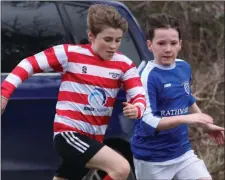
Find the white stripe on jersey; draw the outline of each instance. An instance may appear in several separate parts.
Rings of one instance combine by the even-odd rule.
[[[134,103],[138,101],[140,99],[145,100],[145,98],[143,97],[138,97],[140,98],[136,98],[134,102]],[[142,104],[144,107],[144,104],[143,103],[139,103]]]
[[[20,85],[22,82],[21,78],[18,76],[11,73],[10,73],[5,80],[9,82],[15,86],[15,87],[19,87],[17,86]]]
[[[128,89],[127,92],[127,101],[129,101],[134,97],[140,94],[145,95],[145,92],[141,91],[144,89],[141,87],[133,87],[135,88]],[[141,92],[143,93],[140,93]]]
[[[123,76],[122,79],[123,81],[127,80],[131,78],[139,77],[138,71],[137,71],[136,67],[134,67],[132,68],[127,71],[126,72]]]
[[[83,113],[85,115],[102,116],[110,116],[112,113],[113,107],[107,107],[99,108],[100,110],[100,112],[96,110],[92,111],[88,110],[84,110],[86,106],[88,108],[93,108],[89,105],[85,105],[81,104],[68,101],[58,101],[56,107],[56,109],[62,110],[66,110],[77,111]]]
[[[120,79],[120,78],[123,73],[121,70],[119,70],[111,68],[106,68],[98,66],[86,64],[70,62],[68,64],[68,69],[66,70],[72,73],[76,73],[83,74],[82,71],[82,67],[85,66],[87,67],[87,74],[89,75],[101,77],[105,78],[114,79]],[[109,73],[115,73],[120,75],[115,78],[113,78],[111,74]]]
[[[68,57],[66,53],[63,45],[56,45],[58,46],[54,46],[53,48],[56,56],[60,64],[62,65],[63,71],[66,71],[66,69],[68,62]]]
[[[142,118],[144,122],[153,127],[156,128],[158,124],[161,119],[160,117],[157,117],[152,114],[151,104],[150,102],[148,93],[145,93],[146,101],[146,109],[144,113],[143,118]],[[149,74],[154,67],[155,67],[153,63],[149,61],[143,71],[141,76],[141,80],[143,84],[143,86],[145,90],[145,92],[148,92],[148,78]]]
[[[27,59],[24,59],[17,65],[22,68],[26,71],[28,71],[26,72],[30,75],[29,76],[33,74],[33,68],[31,64]]]
[[[64,133],[63,131],[61,134],[67,142],[69,144],[79,151],[83,153],[88,149],[86,148],[80,147],[79,148],[80,144],[76,142],[75,141],[67,132]]]
[[[80,46],[75,46],[69,45],[68,48],[68,52],[75,52],[81,54],[90,56],[94,56],[89,50]]]
[[[76,128],[83,132],[94,135],[104,135],[108,125],[99,125],[101,126],[93,125],[92,124],[79,120],[74,120],[68,117],[62,116],[56,114],[55,117],[55,118],[54,122],[58,122],[66,125],[72,127]]]
[[[95,88],[102,88],[98,86],[88,85],[89,86],[82,84],[69,81],[64,81],[61,83],[60,90],[61,91],[65,91],[78,93],[82,94],[86,94],[88,95],[93,92]],[[117,94],[119,90],[119,88],[111,89],[113,88],[104,88],[104,90],[106,93],[106,95],[107,97],[116,98]]]
[[[121,54],[115,53],[111,60],[114,61],[119,61],[127,63],[129,65],[133,64],[132,63],[132,59],[131,61],[127,56]]]
[[[48,62],[47,57],[43,51],[39,53],[34,55],[35,59],[36,59],[38,64],[41,70],[42,69],[44,72],[53,71],[53,70],[50,66]]]

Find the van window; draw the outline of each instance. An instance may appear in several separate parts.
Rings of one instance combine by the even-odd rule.
[[[2,68],[2,72],[11,72],[16,65],[23,59],[29,56],[39,52],[45,49],[54,45],[61,44],[66,42],[66,37],[63,25],[59,16],[58,12],[54,3],[44,2],[39,2],[23,1],[17,2],[12,1],[10,2],[2,2],[2,23],[1,27],[2,35],[1,33],[2,41],[2,56],[1,60]]]
[[[66,4],[65,6],[65,10],[66,9],[71,21],[73,29],[72,32],[76,39],[77,43],[88,43],[87,32],[87,23],[86,18],[87,20],[87,14],[88,6],[83,6],[79,4]],[[141,60],[140,56],[136,48],[133,40],[130,34],[130,32],[126,32],[128,33],[125,33],[123,38],[122,39],[121,45],[119,51],[131,59],[132,59],[136,66],[137,66],[140,64]]]

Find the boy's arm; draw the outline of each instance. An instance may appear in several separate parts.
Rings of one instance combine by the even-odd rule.
[[[165,130],[173,128],[178,126],[182,124],[187,124],[191,125],[196,124],[203,124],[213,123],[213,119],[209,116],[207,114],[199,113],[194,113],[196,114],[185,115],[173,116],[167,117],[163,117],[160,121],[156,129],[159,130]]]
[[[160,117],[155,115],[157,111],[157,102],[156,98],[157,94],[157,80],[154,80],[156,79],[150,77],[149,79],[148,77],[148,82],[144,83],[144,87],[145,87],[147,83],[147,91],[148,95],[147,102],[146,116],[143,119],[144,123],[148,125],[155,131],[167,130],[178,126],[182,124],[201,124],[212,123],[213,119],[209,116],[205,114],[201,113],[197,113],[192,115],[183,115],[167,117]]]
[[[222,127],[217,126],[213,124],[200,124],[200,128],[201,126],[207,134],[209,131],[224,131],[224,128]],[[189,107],[189,113],[193,114],[196,113],[202,113],[199,107],[198,107],[196,103],[193,104],[193,105]]]
[[[157,128],[157,130],[164,130],[172,128],[182,124],[190,124],[188,125],[198,124],[202,127],[207,127],[208,125],[213,123],[213,118],[206,114],[203,114],[200,109],[197,105],[198,104],[194,103],[188,109],[188,110],[190,114],[189,115],[185,115],[166,117],[162,118],[162,119]]]
[[[57,72],[64,72],[66,69],[68,61],[67,49],[67,45],[58,45],[45,50],[32,56],[26,58],[21,61],[6,78],[3,82],[1,86],[1,112],[2,114],[4,110],[11,95],[14,91],[23,81],[27,79],[31,76],[36,73],[44,72],[53,70]]]
[[[141,82],[140,77],[134,64],[132,63],[131,65],[127,67],[127,69],[122,78],[123,86],[126,92],[127,96],[127,102],[125,102],[122,104],[126,107],[123,108],[124,115],[132,119],[138,119],[142,117],[146,107],[145,92]]]

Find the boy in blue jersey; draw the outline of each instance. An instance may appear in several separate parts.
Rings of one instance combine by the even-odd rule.
[[[212,117],[201,112],[195,101],[195,99],[192,95],[190,87],[191,75],[191,69],[189,64],[183,60],[177,59],[177,55],[181,48],[181,35],[178,21],[173,17],[163,14],[153,14],[148,21],[149,25],[148,39],[147,43],[149,50],[153,52],[154,60],[148,62],[141,72],[141,79],[146,92],[147,107],[143,117],[138,121],[135,122],[135,127],[133,136],[131,142],[131,146],[134,157],[135,172],[137,179],[155,180],[184,179],[212,179],[203,161],[198,158],[194,153],[191,147],[188,137],[188,125],[197,125],[202,128],[221,146],[224,142],[224,128],[214,125]]]

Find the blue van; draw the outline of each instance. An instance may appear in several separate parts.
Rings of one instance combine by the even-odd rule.
[[[1,2],[2,8],[2,39],[1,78],[3,82],[6,77],[20,61],[24,58],[34,54],[54,45],[65,43],[79,44],[88,42],[86,30],[87,29],[86,20],[88,7],[94,3],[105,3],[116,7],[121,14],[126,18],[129,24],[129,30],[123,38],[121,47],[119,50],[133,60],[137,67],[140,68],[147,61],[151,59],[153,55],[147,50],[145,36],[139,25],[127,7],[122,3],[114,1],[83,1],[65,2],[53,1],[49,2],[41,1],[6,1]],[[39,180],[52,179],[54,171],[57,165],[59,160],[53,147],[53,123],[57,98],[61,77],[58,73],[51,72],[45,73],[35,74],[18,87],[10,99],[6,110],[2,116],[1,150],[2,154],[1,158],[2,162],[1,167],[2,179],[7,180],[15,179],[18,180]],[[128,119],[123,116],[121,102],[126,101],[123,89],[119,92],[111,120],[106,133],[104,142],[125,156],[133,167],[132,155],[130,149],[129,141],[133,127],[133,121]]]

